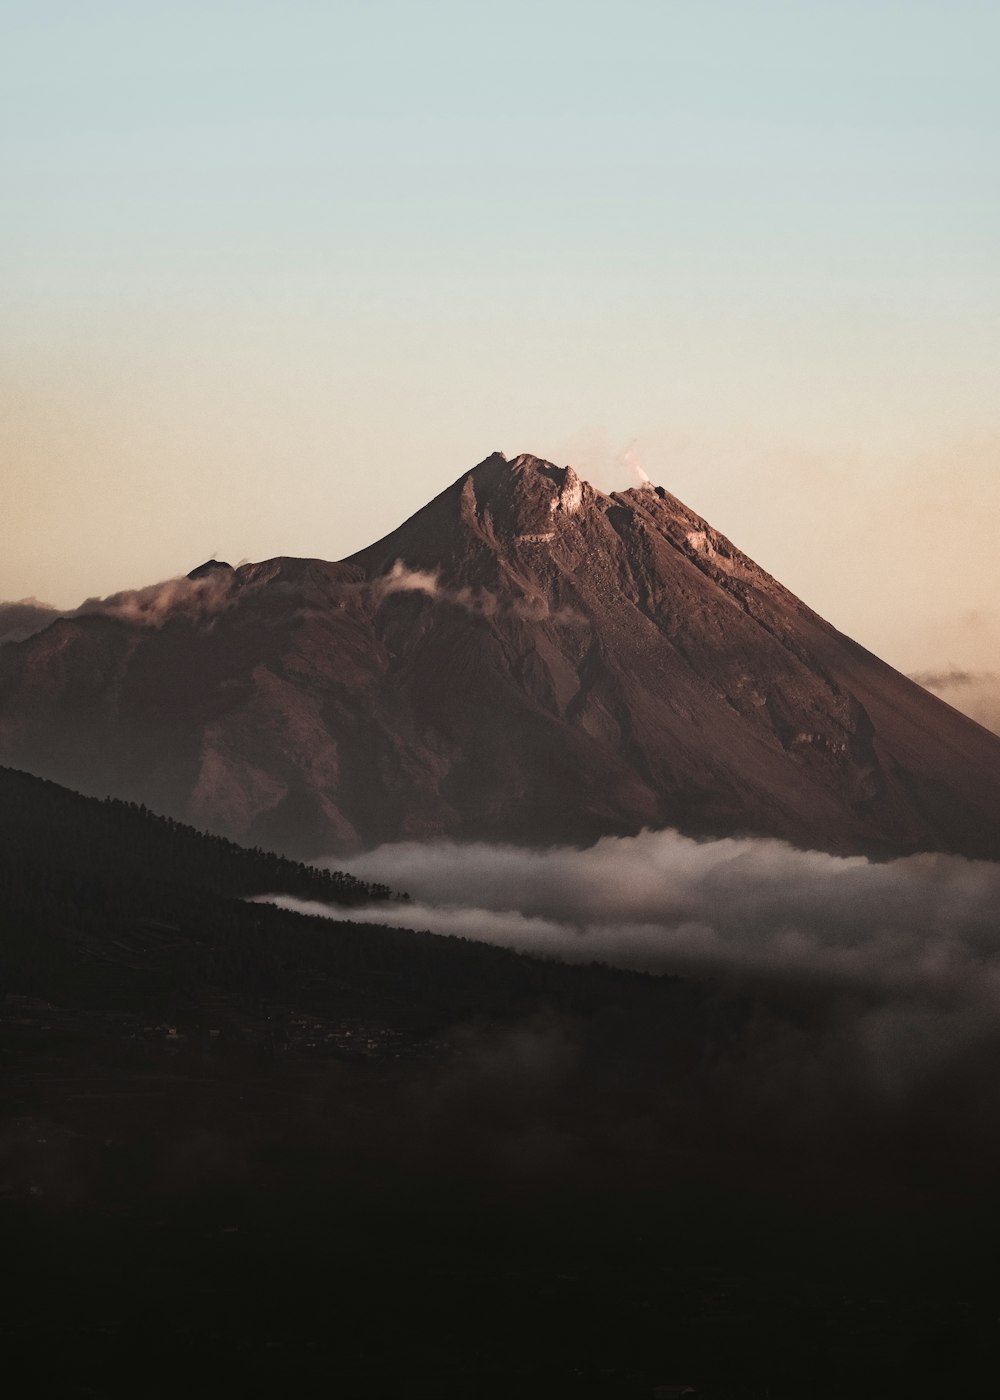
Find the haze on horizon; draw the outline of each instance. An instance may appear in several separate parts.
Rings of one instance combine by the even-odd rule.
[[[384,534],[494,447],[569,462],[604,489],[629,485],[628,455],[835,624],[904,670],[992,669],[999,644],[1000,413],[996,399],[1000,193],[993,173],[1000,106],[994,75],[1000,13],[984,3],[691,3],[375,4],[216,4],[39,6],[4,4],[2,157],[6,198],[0,355],[5,473],[0,599],[34,595],[61,606],[182,573],[206,557],[344,556]]]

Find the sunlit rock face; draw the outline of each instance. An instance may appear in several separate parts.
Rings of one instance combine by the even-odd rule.
[[[657,486],[604,495],[566,469],[527,455],[508,460],[495,452],[391,534],[341,563],[283,558],[231,568],[211,560],[185,579],[97,602],[0,647],[0,760],[89,791],[125,796],[209,829],[305,855],[348,850],[401,838],[451,837],[537,844],[589,841],[602,834],[673,825],[694,834],[758,833],[783,837],[800,846],[884,854],[934,848],[1000,858],[1000,741],[831,628],[691,510]]]

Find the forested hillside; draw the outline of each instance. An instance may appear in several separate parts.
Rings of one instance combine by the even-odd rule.
[[[22,773],[0,768],[0,993],[44,998],[59,1005],[199,1021],[209,1005],[217,1022],[220,998],[240,1023],[248,1016],[284,1021],[280,1008],[308,1007],[316,1015],[390,1020],[405,1032],[438,1033],[467,1017],[518,1018],[544,1003],[572,1011],[624,1004],[636,1012],[691,1005],[692,991],[676,979],[642,977],[604,967],[574,968],[483,945],[390,926],[406,923],[406,898],[339,872],[326,872],[205,834],[121,801],[90,799]],[[311,918],[247,899],[266,893],[286,893],[348,905],[385,901],[387,927]]]
[[[341,872],[322,871],[257,848],[250,849],[155,814],[135,803],[89,798],[23,772],[0,767],[0,835],[4,871],[21,864],[43,867],[49,872],[78,873],[96,881],[135,884],[162,890],[161,898],[194,887],[218,895],[241,898],[263,891],[281,891],[347,905],[391,897],[387,887],[367,884]]]

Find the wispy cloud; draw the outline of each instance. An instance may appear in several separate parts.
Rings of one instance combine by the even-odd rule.
[[[951,668],[944,670],[918,672],[911,675],[912,679],[979,723],[995,732],[1000,734],[1000,672]]]
[[[502,598],[490,590],[482,588],[449,588],[443,584],[438,571],[412,569],[400,560],[396,560],[389,571],[368,585],[377,606],[390,596],[401,593],[416,593],[484,617],[511,616],[524,621],[552,621],[567,625],[578,625],[584,620],[578,611],[568,607],[552,608],[547,598],[540,594],[525,594],[510,598]]]
[[[196,578],[182,577],[168,580],[139,589],[123,591],[104,598],[88,598],[76,609],[58,610],[33,599],[0,603],[0,643],[25,640],[60,619],[97,615],[115,618],[137,626],[157,628],[173,617],[180,616],[203,623],[210,622],[233,603],[238,591],[233,573],[219,571]]]

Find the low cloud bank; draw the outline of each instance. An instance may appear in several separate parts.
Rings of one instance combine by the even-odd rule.
[[[733,1098],[776,1094],[790,1120],[843,1124],[843,1115],[829,1106],[848,1097],[863,1103],[869,1116],[889,1103],[905,1104],[915,1123],[938,1122],[943,1137],[978,1142],[989,1123],[1000,1133],[995,1087],[1000,1056],[1000,865],[941,855],[921,855],[884,863],[798,851],[778,841],[749,838],[699,842],[664,831],[602,840],[591,849],[536,851],[478,845],[404,843],[380,848],[350,863],[353,874],[409,892],[414,902],[388,911],[385,905],[347,910],[282,898],[283,907],[355,922],[395,923],[576,962],[602,961],[628,969],[703,977],[762,1008],[766,1023],[732,1052]]]
[[[912,679],[985,727],[1000,735],[1000,673],[988,671],[951,670],[914,673]]]
[[[386,845],[351,862],[351,873],[411,894],[407,923],[579,961],[596,959],[649,971],[731,970],[819,976],[883,986],[957,985],[973,973],[982,991],[1000,976],[1000,866],[930,853],[884,863],[800,851],[776,840],[745,838],[698,842],[672,831],[645,832],[635,838],[605,838],[589,849],[560,848],[543,851],[450,842]],[[385,922],[385,906],[364,911],[364,917]]]

